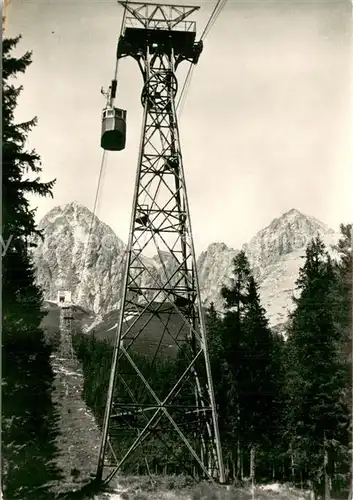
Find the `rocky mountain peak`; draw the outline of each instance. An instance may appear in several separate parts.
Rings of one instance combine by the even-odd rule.
[[[214,254],[221,251],[233,250],[234,251],[233,249],[229,249],[225,243],[221,242],[214,242],[209,245],[207,249],[207,253],[212,254]]]
[[[231,272],[233,266],[232,261],[238,252],[239,251],[229,247],[223,243],[211,243],[205,251],[201,253],[197,261],[197,265],[201,290],[201,295],[203,302],[207,305],[214,301],[217,309],[222,309],[223,305],[223,300],[220,296],[220,291],[223,285],[228,282],[228,276],[231,276]]]
[[[100,220],[95,215],[92,220],[93,213],[85,206],[75,201],[55,207],[46,214],[40,222],[39,226],[42,230],[53,224],[63,227],[66,225],[73,227],[79,227],[88,235],[92,223],[92,233],[101,227],[108,233],[117,238],[115,234],[111,228]]]
[[[114,306],[117,293],[113,293],[113,287],[119,288],[120,274],[120,265],[125,246],[110,227],[94,216],[92,225],[92,212],[86,207],[76,202],[54,207],[40,222],[38,227],[43,230],[44,240],[34,251],[34,259],[37,270],[37,280],[45,291],[45,299],[56,300],[57,290],[71,290],[74,302],[95,312]]]
[[[269,225],[260,231],[251,239],[249,243],[244,245],[243,249],[247,254],[254,268],[261,273],[261,269],[276,262],[283,257],[293,252],[306,247],[310,240],[319,235],[324,239],[335,233],[327,226],[313,217],[305,215],[296,209],[292,209],[277,218],[273,219]]]

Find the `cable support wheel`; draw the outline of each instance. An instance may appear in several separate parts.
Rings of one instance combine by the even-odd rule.
[[[178,89],[178,82],[172,70],[164,70],[154,74],[153,74],[145,84],[142,91],[141,101],[144,108],[146,101],[148,101],[149,109],[156,109],[163,110],[176,96]]]

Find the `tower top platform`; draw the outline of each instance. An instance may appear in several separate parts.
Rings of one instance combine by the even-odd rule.
[[[118,1],[126,9],[128,13],[126,17],[126,27],[155,30],[182,31],[190,32],[191,31],[196,31],[196,25],[195,21],[186,21],[184,20],[201,7],[195,6],[191,6],[168,4],[164,4],[141,2],[134,2]]]
[[[192,53],[195,41],[196,33],[196,22],[186,19],[200,7],[194,6],[164,4],[141,2],[134,2],[118,1],[126,10],[126,16],[125,27],[121,38],[119,42],[118,53],[118,57],[123,57],[127,55],[134,55],[141,51],[144,52],[146,48],[155,46],[172,48],[176,54],[188,54]]]

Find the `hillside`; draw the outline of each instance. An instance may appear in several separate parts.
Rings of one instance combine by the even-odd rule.
[[[174,308],[167,304],[153,303],[149,310],[158,310],[158,314],[151,315],[151,312],[145,312],[136,320],[135,315],[131,314],[126,317],[124,331],[131,326],[131,329],[124,341],[124,345],[128,346],[148,320],[150,320],[143,330],[143,335],[137,337],[133,344],[134,349],[138,352],[146,354],[150,352],[154,354],[158,345],[160,344],[159,353],[162,355],[174,356],[178,351],[179,347],[175,340],[180,344],[185,339],[187,332],[184,322]],[[120,312],[118,309],[103,316],[100,321],[85,325],[85,331],[93,335],[100,340],[114,341],[118,324]]]

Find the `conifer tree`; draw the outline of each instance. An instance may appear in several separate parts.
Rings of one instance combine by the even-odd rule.
[[[223,343],[225,367],[223,381],[223,389],[227,404],[226,412],[221,420],[223,420],[224,434],[223,440],[227,443],[226,459],[229,461],[229,467],[233,469],[230,473],[230,477],[241,477],[243,468],[242,459],[243,454],[242,448],[245,444],[241,434],[240,417],[239,386],[241,366],[242,326],[242,322],[247,296],[247,288],[251,274],[250,266],[245,253],[241,250],[233,260],[233,276],[230,282],[230,286],[223,286],[221,290],[221,295],[224,299],[224,305],[226,312],[223,321]]]
[[[350,418],[349,441],[350,443],[348,448],[352,449],[353,438],[352,437],[353,430],[352,425],[353,410],[352,389],[352,363],[353,359],[352,352],[352,341],[353,295],[353,241],[352,224],[345,225],[340,224],[341,237],[335,249],[339,253],[339,258],[336,266],[336,270],[338,277],[337,281],[338,285],[335,293],[336,303],[335,310],[337,313],[337,322],[339,326],[341,334],[341,340],[339,344],[339,348],[341,352],[342,359],[346,364],[346,382],[342,397],[349,410]],[[341,469],[347,469],[347,464],[342,466]],[[337,487],[341,486],[339,481]]]
[[[221,385],[223,373],[222,366],[224,360],[224,354],[222,332],[222,321],[215,309],[213,301],[206,312],[206,330],[208,341],[208,347],[213,383],[217,401],[218,403],[221,396],[222,384]]]
[[[41,309],[42,293],[35,283],[34,271],[28,247],[28,240],[40,233],[36,227],[33,211],[26,196],[30,194],[50,195],[54,182],[40,183],[38,175],[41,170],[38,154],[26,149],[27,134],[35,124],[35,120],[19,124],[15,123],[14,113],[22,87],[15,87],[11,79],[24,72],[31,62],[30,52],[19,58],[12,56],[12,52],[21,37],[3,40],[3,205],[2,236],[5,249],[2,260],[3,282],[3,336],[2,369],[3,386],[2,397],[2,458],[4,493],[7,499],[35,499],[50,498],[46,483],[57,476],[57,471],[51,463],[55,452],[54,440],[56,433],[55,419],[50,391],[53,375],[50,364],[50,351],[44,342],[43,331],[39,328],[42,315]]]
[[[282,481],[288,479],[286,474],[287,468],[288,456],[287,452],[289,448],[287,430],[287,413],[288,403],[286,389],[286,364],[287,344],[282,335],[277,332],[272,332],[272,347],[271,362],[273,378],[272,417],[272,423],[270,433],[272,445],[268,447],[267,454],[267,468],[265,477]]]
[[[233,260],[233,276],[229,287],[223,286],[221,290],[221,294],[224,299],[224,306],[226,311],[223,323],[223,340],[224,348],[231,366],[236,367],[233,362],[239,350],[239,342],[241,335],[241,327],[247,300],[248,286],[251,275],[250,265],[244,252],[242,250]]]
[[[235,311],[237,320],[240,321],[244,308],[246,300],[247,288],[248,283],[251,273],[250,265],[247,257],[244,251],[240,251],[233,260],[233,276],[229,287],[225,286],[221,287],[221,294],[225,301],[225,307],[227,311]]]
[[[288,430],[291,437],[290,451],[292,462],[292,479],[298,479],[298,473],[311,482],[317,495],[322,495],[334,474],[341,467],[347,445],[348,413],[347,408],[342,399],[342,393],[345,383],[345,366],[337,348],[341,333],[335,318],[335,301],[336,277],[333,264],[320,238],[316,238],[307,246],[305,263],[300,270],[297,286],[301,295],[296,301],[296,309],[292,315],[288,341],[289,350],[287,380],[289,400],[288,409]]]
[[[227,386],[225,382],[226,380],[227,368],[224,348],[223,327],[222,319],[215,309],[213,301],[207,310],[206,319],[206,329],[208,337],[208,345],[213,383],[214,390],[215,394],[216,406],[219,417],[219,427],[223,446],[225,454],[227,454],[227,432],[227,417],[229,413],[229,402],[227,396]]]
[[[34,220],[35,210],[31,209],[27,198],[27,194],[35,194],[41,196],[52,196],[52,188],[55,181],[44,183],[40,182],[38,175],[41,171],[40,159],[36,152],[27,150],[26,145],[28,134],[36,124],[36,119],[21,123],[15,123],[14,113],[22,87],[15,87],[12,79],[16,78],[19,73],[23,73],[31,63],[31,52],[26,52],[20,59],[11,55],[21,37],[3,40],[3,117],[2,121],[3,133],[3,188],[2,237],[5,245],[10,242],[3,258],[3,312],[4,326],[14,322],[29,325],[38,326],[41,319],[40,307],[42,298],[40,289],[35,285],[34,272],[28,248],[29,241],[35,236],[40,236],[41,232],[37,228]],[[5,333],[10,333],[4,328]]]
[[[206,330],[208,338],[208,346],[210,357],[216,359],[220,358],[223,349],[222,342],[222,332],[221,334],[222,326],[222,320],[216,310],[213,302],[212,301],[209,307],[206,312]]]
[[[261,305],[258,286],[253,277],[250,276],[247,288],[246,302],[242,327],[242,333],[241,357],[240,364],[242,369],[238,373],[239,379],[240,424],[241,432],[252,454],[251,459],[251,466],[255,472],[255,449],[266,453],[271,446],[274,435],[274,419],[275,377],[273,359],[273,340],[264,309]]]
[[[342,339],[344,352],[348,358],[351,357],[352,333],[352,302],[353,280],[353,241],[352,224],[347,225],[341,224],[340,229],[342,235],[338,243],[334,248],[338,252],[339,257],[336,269],[338,276],[337,282],[338,286],[336,291],[337,303],[336,307],[337,317],[342,329]]]

